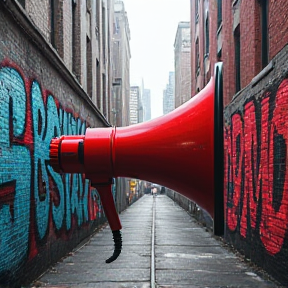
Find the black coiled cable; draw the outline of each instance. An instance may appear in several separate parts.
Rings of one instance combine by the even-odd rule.
[[[107,258],[106,263],[110,263],[116,260],[120,254],[121,253],[122,245],[122,238],[120,230],[114,230],[116,231],[112,231],[113,235],[114,245],[115,246],[113,255],[108,259]]]

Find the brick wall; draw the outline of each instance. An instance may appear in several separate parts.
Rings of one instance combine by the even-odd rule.
[[[224,89],[225,123],[224,127],[225,137],[225,188],[224,192],[226,208],[226,229],[225,238],[242,253],[254,263],[262,267],[286,287],[288,283],[286,258],[288,253],[287,246],[288,209],[286,180],[287,146],[286,128],[287,107],[286,103],[287,93],[287,28],[287,21],[288,1],[268,1],[269,12],[268,19],[268,51],[270,64],[263,71],[261,56],[261,12],[260,1],[241,0],[243,1],[223,1],[222,19],[223,47],[222,60],[224,65],[223,80]],[[235,58],[234,29],[240,24],[241,60],[241,91],[235,95]]]
[[[217,61],[219,61],[219,59],[217,59],[217,37],[214,36],[217,35],[217,5],[216,1],[212,1],[210,2],[209,3],[209,34],[210,38],[209,43],[210,43],[209,48],[209,53],[210,71],[209,75],[213,77],[214,71],[214,66]],[[210,77],[207,77],[207,82],[209,81]]]
[[[269,1],[269,10],[269,56],[271,60],[276,55],[288,41],[288,24],[287,26],[288,16],[287,12],[288,10],[288,1],[284,0],[273,0]]]
[[[249,84],[254,76],[258,74],[262,70],[261,63],[261,41],[260,10],[260,6],[258,1],[253,1],[245,0],[241,2],[240,11],[240,24],[241,60],[241,88],[243,88]]]
[[[25,16],[9,2],[0,1],[0,130],[1,134],[0,149],[0,286],[18,287],[33,280],[47,269],[51,263],[55,262],[70,251],[105,221],[97,191],[91,188],[90,183],[79,174],[68,174],[62,175],[55,173],[48,163],[49,155],[49,145],[52,137],[63,134],[67,135],[84,134],[86,127],[96,127],[108,125],[85,92],[78,84],[68,69],[64,66],[62,61],[53,51],[40,33],[25,20]]]
[[[264,77],[260,78],[258,83],[254,82],[250,84],[238,94],[234,98],[225,110],[224,140],[225,144],[225,168],[224,172],[225,178],[224,192],[226,209],[225,208],[226,229],[225,238],[239,251],[245,254],[248,259],[262,267],[271,275],[287,288],[288,282],[287,270],[288,244],[288,174],[287,166],[288,160],[287,150],[288,138],[288,56],[288,44],[273,58],[274,68]]]
[[[237,25],[240,24],[240,33],[241,51],[240,55],[241,61],[241,89],[245,88],[258,73],[263,69],[261,61],[261,19],[261,1],[255,1],[244,0],[240,1],[222,1],[222,19],[223,43],[222,60],[224,63],[224,71],[223,75],[224,81],[224,104],[227,105],[236,93],[235,78],[235,56],[234,31]],[[287,20],[288,2],[284,0],[276,1],[270,0],[268,4],[268,46],[269,62],[279,52],[288,41],[288,31]],[[211,1],[210,6],[212,8],[215,1]]]
[[[29,1],[25,1],[25,8],[27,12],[27,13],[33,20],[35,24],[43,34],[48,42],[49,40],[50,42],[51,25],[50,12],[50,4],[48,0],[42,1],[35,0],[31,0]]]
[[[232,27],[233,27],[233,22],[231,5],[231,1],[222,1],[222,32],[223,38],[222,55],[222,59],[224,63],[223,74],[223,96],[224,106],[226,106],[230,101],[235,93],[235,67],[234,62],[235,64],[234,53],[234,43]]]

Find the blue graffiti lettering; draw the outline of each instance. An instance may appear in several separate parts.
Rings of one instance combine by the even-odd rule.
[[[24,81],[21,76],[15,69],[9,68],[1,68],[0,73],[0,146],[1,150],[0,165],[0,245],[0,270],[12,270],[15,266],[19,265],[27,255],[28,248],[29,234],[30,202],[31,193],[30,189],[31,177],[31,158],[29,150],[21,144],[21,139],[25,130],[26,104],[26,97]]]

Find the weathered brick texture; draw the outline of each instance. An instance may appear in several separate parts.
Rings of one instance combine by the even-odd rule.
[[[288,18],[288,13],[287,15],[288,7],[288,1],[282,0],[270,0],[269,3],[269,56],[271,60],[282,48],[284,46],[288,43],[288,24],[287,26]]]

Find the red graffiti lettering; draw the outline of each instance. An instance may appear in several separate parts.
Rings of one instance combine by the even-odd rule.
[[[231,138],[230,127],[229,125],[225,125],[224,128],[224,151],[226,151],[226,153],[224,153],[224,175],[226,175],[226,177],[224,177],[224,211],[227,211],[227,207],[229,188],[229,184],[232,183],[231,174],[231,167],[230,163],[231,153]],[[227,222],[227,218],[228,218],[225,213],[225,222]]]
[[[288,223],[288,193],[287,168],[285,175],[282,199],[279,209],[275,210],[273,203],[274,181],[278,181],[274,177],[274,161],[275,157],[274,152],[274,137],[276,133],[282,135],[285,141],[286,146],[287,148],[288,132],[288,80],[286,79],[281,84],[277,92],[275,109],[273,114],[269,134],[263,129],[262,139],[261,154],[261,166],[266,168],[260,173],[262,186],[262,214],[260,228],[261,239],[268,252],[275,254],[279,252],[284,242],[284,239]],[[269,104],[268,103],[268,99],[264,99],[262,107],[262,118],[265,123],[266,130],[267,130]],[[268,140],[269,142],[269,148],[268,145]]]
[[[239,212],[238,210],[239,206],[239,202],[241,193],[241,186],[242,164],[243,153],[242,144],[243,139],[242,132],[242,125],[241,116],[238,114],[234,114],[232,117],[232,140],[231,161],[231,173],[234,185],[233,194],[232,200],[230,198],[232,195],[228,195],[227,211],[228,215],[228,225],[229,229],[234,230],[236,229]]]
[[[269,91],[265,92],[259,100],[253,99],[246,103],[243,110],[243,115],[239,112],[231,115],[230,123],[224,131],[225,143],[225,196],[227,208],[227,225],[230,231],[236,231],[237,226],[243,239],[251,237],[250,241],[261,241],[267,252],[273,255],[280,252],[287,236],[288,224],[288,178],[287,159],[288,135],[288,79],[284,79],[279,86],[269,87]]]
[[[255,114],[255,107],[253,102],[250,102],[244,106],[244,146],[244,168],[245,172],[244,181],[244,186],[243,205],[241,219],[240,230],[240,234],[245,237],[247,232],[247,218],[250,217],[250,224],[252,228],[255,228],[256,222],[257,203],[259,196],[259,191],[256,186],[257,180],[257,148],[258,144],[257,139],[256,123]]]

